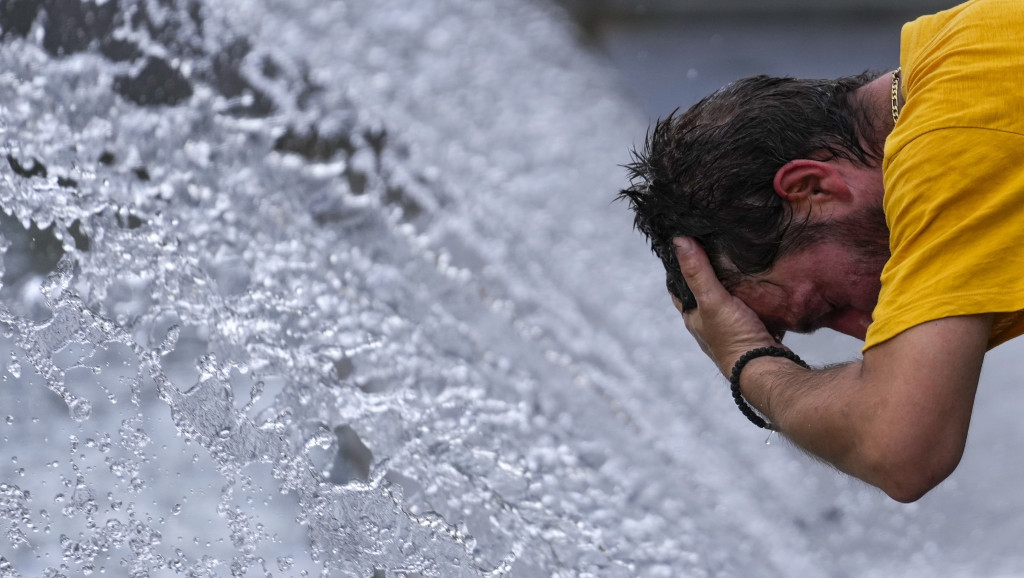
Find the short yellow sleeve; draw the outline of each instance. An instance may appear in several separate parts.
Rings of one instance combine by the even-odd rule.
[[[925,133],[903,146],[891,161],[885,176],[886,193],[884,203],[892,254],[882,273],[882,287],[865,342],[864,350],[887,340],[916,325],[945,317],[983,313],[1001,313],[989,342],[989,348],[1024,332],[1024,322],[1016,312],[1024,310],[1024,137],[1018,133],[978,128],[949,128]],[[902,162],[904,155],[927,162]]]

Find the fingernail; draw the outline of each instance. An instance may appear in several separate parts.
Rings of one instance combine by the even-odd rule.
[[[691,253],[695,248],[694,241],[687,237],[678,237],[673,239],[676,255]]]

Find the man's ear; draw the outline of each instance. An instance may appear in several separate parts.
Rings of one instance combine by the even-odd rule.
[[[785,164],[777,171],[773,183],[776,194],[789,202],[795,213],[811,214],[815,210],[820,211],[829,203],[849,200],[851,195],[849,187],[836,167],[827,162],[807,159],[796,159]]]

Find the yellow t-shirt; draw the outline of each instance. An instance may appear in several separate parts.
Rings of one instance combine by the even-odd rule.
[[[865,350],[921,323],[945,317],[983,313],[998,313],[987,347],[991,348],[1024,332],[1024,0],[974,0],[958,7],[905,24],[902,34],[901,61],[905,105],[895,129],[886,141],[883,168],[885,192],[883,206],[890,231],[891,258],[883,270],[881,294],[865,339]]]

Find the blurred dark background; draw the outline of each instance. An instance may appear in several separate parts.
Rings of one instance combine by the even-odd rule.
[[[579,21],[584,41],[606,55],[618,70],[627,91],[650,119],[668,114],[677,106],[688,106],[704,95],[737,78],[757,74],[783,75],[803,77],[833,77],[854,74],[870,69],[887,70],[898,66],[900,29],[906,21],[959,4],[951,0],[833,0],[556,0]]]

